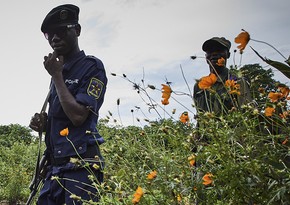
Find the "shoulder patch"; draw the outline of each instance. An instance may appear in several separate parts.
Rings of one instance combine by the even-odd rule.
[[[96,78],[91,78],[89,86],[88,85],[87,91],[88,95],[95,97],[97,100],[100,97],[104,86],[104,83],[98,79]]]

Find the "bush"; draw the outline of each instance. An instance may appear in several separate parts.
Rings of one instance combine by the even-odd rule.
[[[9,201],[9,204],[16,204],[16,202],[24,201],[28,198],[30,190],[29,189],[29,185],[32,178],[32,173],[33,175],[35,165],[37,153],[37,144],[32,144],[28,147],[26,143],[18,142],[12,145],[11,148],[5,147],[1,147],[0,152],[0,160],[1,168],[0,174],[1,179],[0,196],[0,200],[5,200]]]

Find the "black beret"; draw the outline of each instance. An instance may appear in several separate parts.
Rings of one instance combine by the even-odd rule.
[[[61,5],[54,8],[49,12],[43,21],[43,22],[41,26],[41,30],[42,32],[46,32],[57,27],[72,24],[78,24],[79,16],[78,18],[79,12],[79,7],[76,6],[71,4],[64,4],[66,5]]]
[[[203,51],[205,51],[205,52],[211,49],[212,48],[214,48],[220,46],[224,47],[228,50],[230,50],[231,44],[231,42],[223,37],[214,37],[204,42],[204,44],[202,46]]]

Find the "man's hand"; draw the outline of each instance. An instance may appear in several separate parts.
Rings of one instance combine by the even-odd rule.
[[[35,131],[40,132],[45,131],[47,119],[47,113],[45,112],[41,112],[43,113],[38,114],[40,113],[35,113],[35,114],[31,119],[29,126],[29,127]]]
[[[57,56],[59,55],[55,52],[51,53],[49,53],[47,57],[46,55],[44,58],[44,62],[43,63],[45,68],[50,75],[53,76],[61,74],[63,69],[63,56]]]

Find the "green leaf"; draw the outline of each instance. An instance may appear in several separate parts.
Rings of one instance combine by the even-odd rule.
[[[283,63],[276,61],[271,60],[266,58],[264,58],[255,50],[251,47],[251,48],[263,61],[277,69],[281,72],[287,77],[290,79],[290,67],[287,65]],[[286,61],[288,64],[289,59]]]
[[[284,75],[290,79],[290,67],[287,65],[283,63],[277,61],[273,61],[269,59],[265,58],[265,62],[274,67],[284,74]]]

